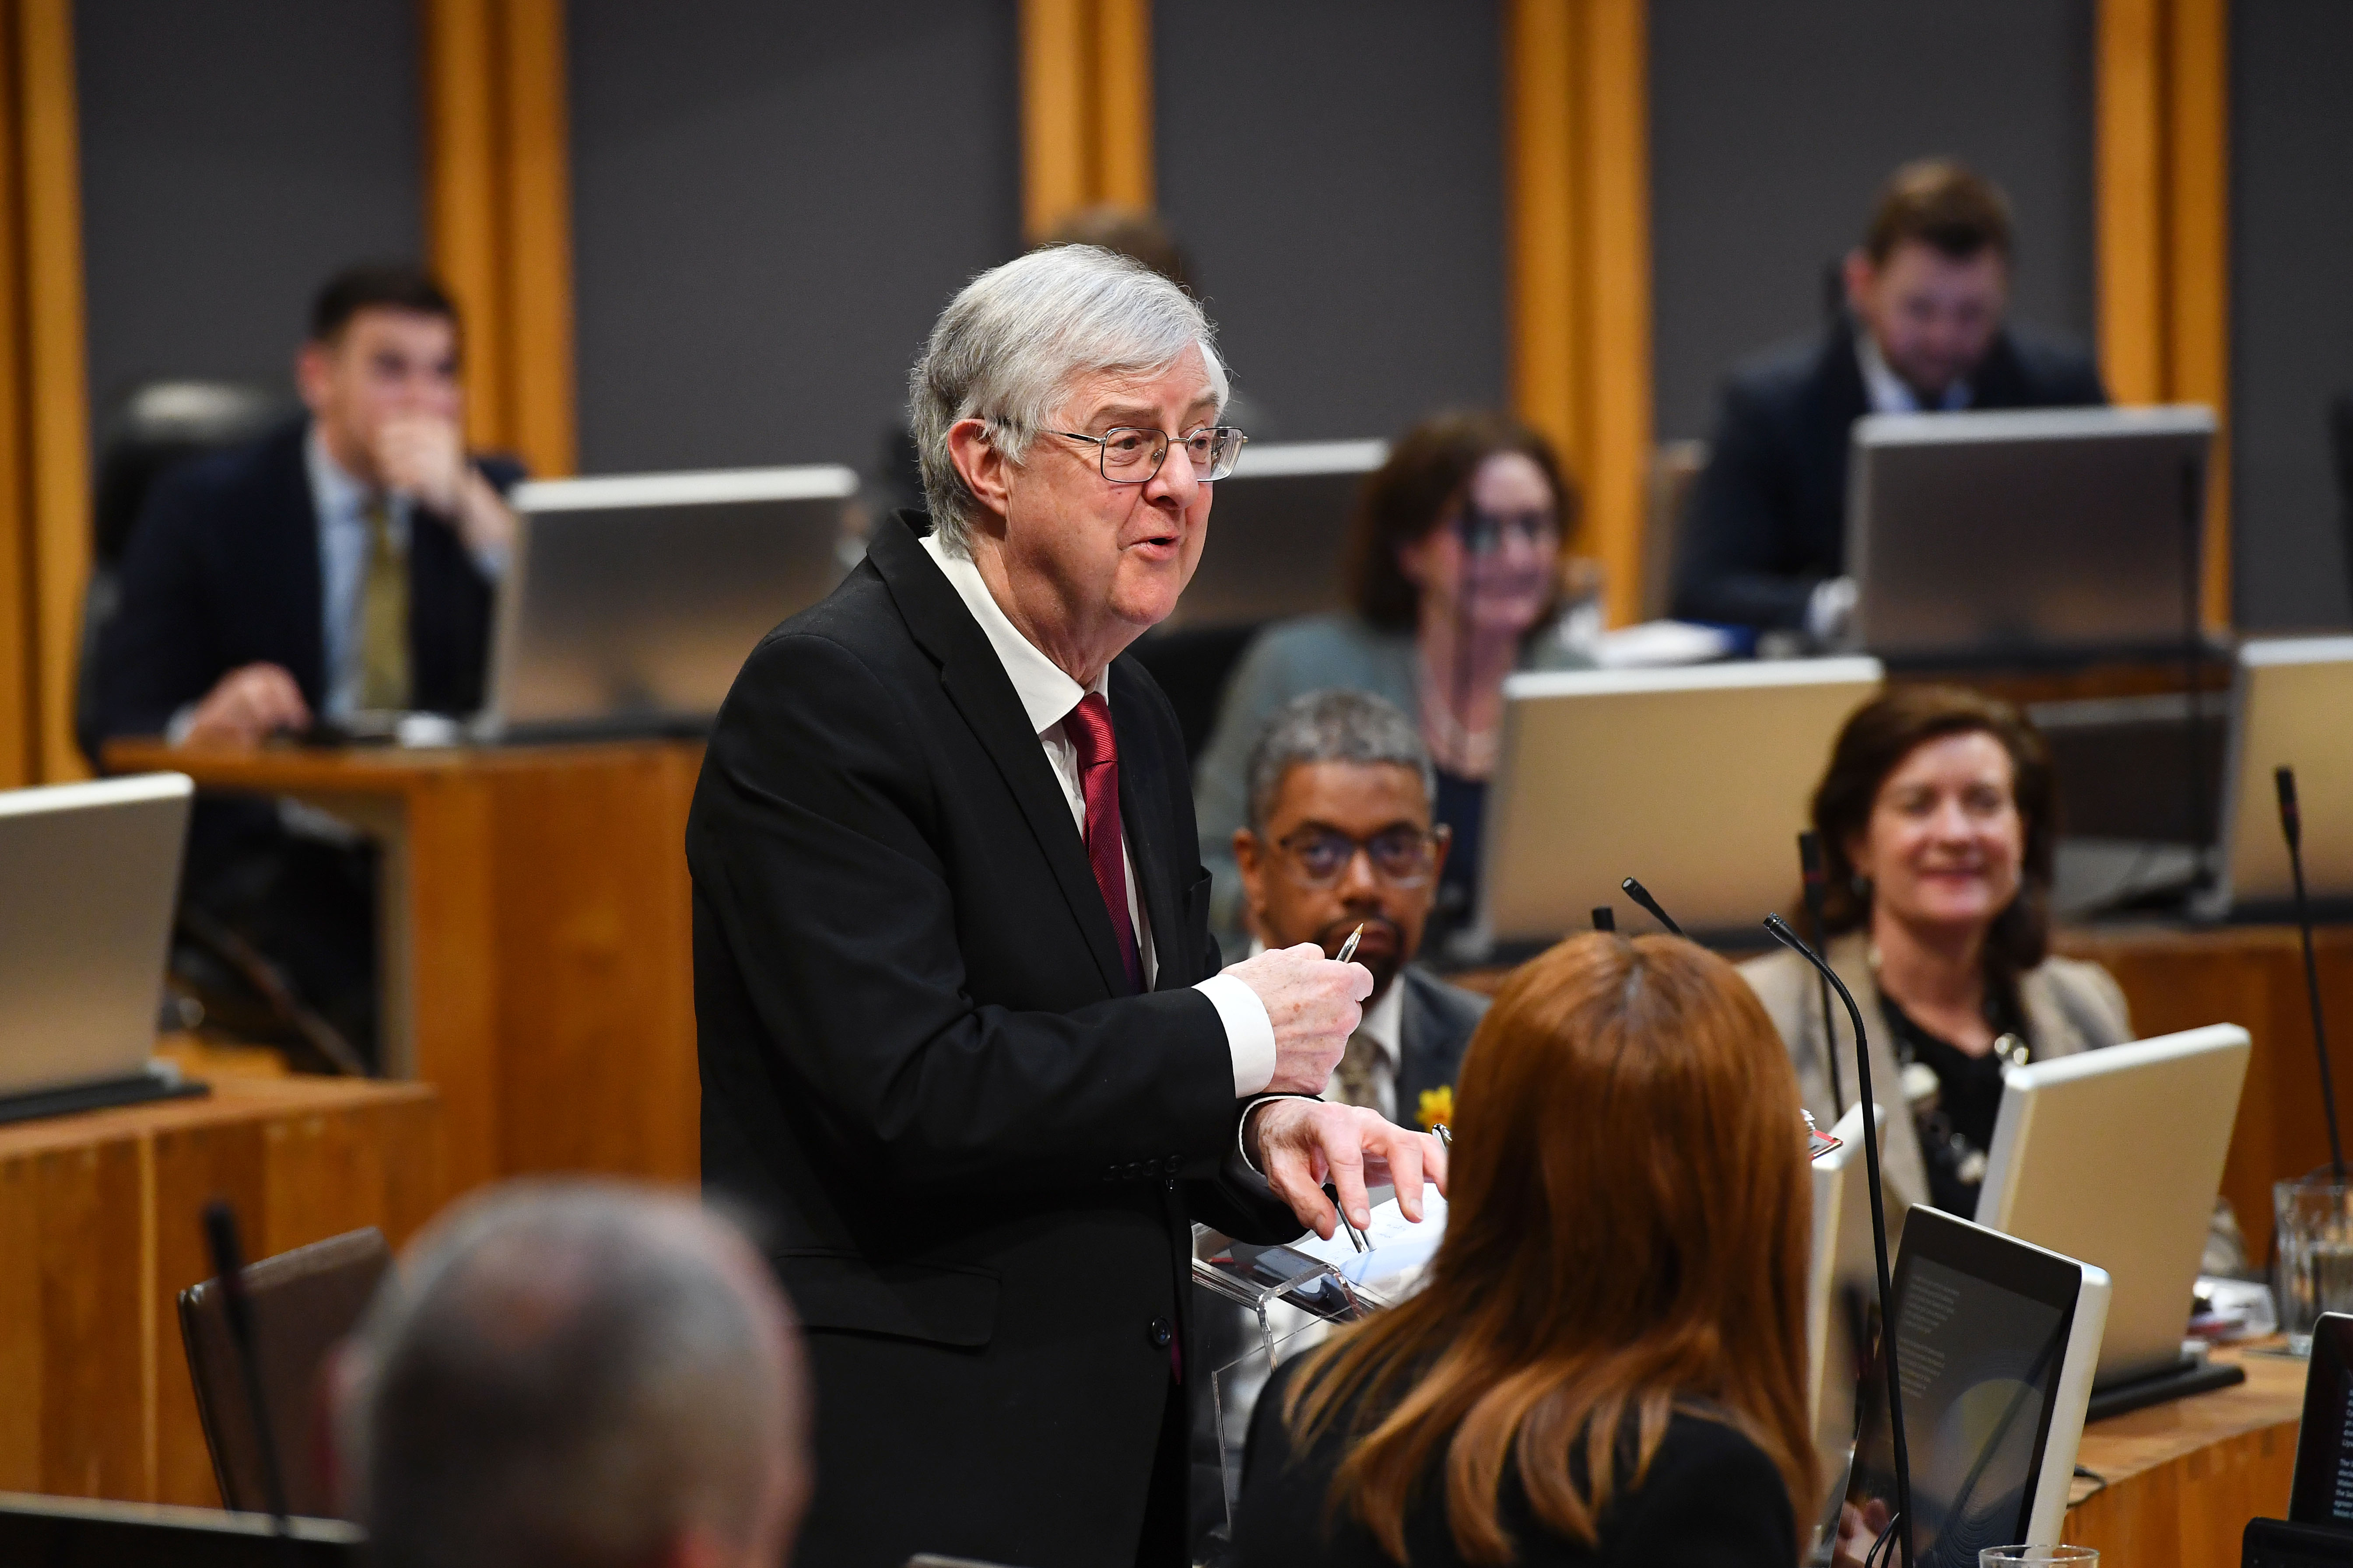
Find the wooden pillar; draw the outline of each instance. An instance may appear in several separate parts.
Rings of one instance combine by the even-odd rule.
[[[2228,0],[2101,0],[2097,28],[2096,190],[2100,352],[2104,376],[2118,403],[2193,402],[2211,405],[2222,423],[2210,475],[2203,604],[2209,626],[2226,628],[2232,616],[2229,547]]]
[[[1509,0],[1504,28],[1513,403],[1519,415],[1556,442],[1585,495],[1584,517],[1573,550],[1603,562],[1610,621],[1621,625],[1639,614],[1642,515],[1652,428],[1646,7],[1642,0]]]
[[[0,787],[88,776],[72,735],[82,604],[90,561],[90,479],[77,120],[70,0],[0,0]]]
[[[1022,0],[1020,18],[1024,231],[1034,242],[1073,210],[1104,202],[1148,209],[1155,200],[1151,80],[1152,77],[1150,0]]]
[[[576,465],[566,70],[563,0],[421,0],[420,23],[425,67],[426,226],[432,261],[465,312],[469,439],[475,447],[516,452],[538,476],[569,474]]]

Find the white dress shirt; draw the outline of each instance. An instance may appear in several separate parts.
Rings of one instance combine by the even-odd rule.
[[[1969,407],[1973,391],[1966,379],[1957,377],[1946,389],[1934,410],[1925,408],[1915,390],[1892,370],[1868,328],[1860,328],[1856,333],[1857,357],[1872,411],[1879,414],[1913,413],[1927,411],[1956,411]]]
[[[971,613],[1004,667],[1071,809],[1076,829],[1084,836],[1085,805],[1075,746],[1066,733],[1064,720],[1089,692],[1107,698],[1108,666],[1091,687],[1082,687],[1024,637],[995,600],[972,560],[949,552],[935,532],[923,537],[922,544]],[[1263,1004],[1244,983],[1219,974],[1195,985],[1216,1006],[1228,1038],[1237,1099],[1259,1094],[1271,1080],[1277,1062],[1273,1029]],[[1155,984],[1157,964],[1148,918],[1142,906],[1132,856],[1122,833],[1127,904],[1147,991]]]
[[[319,531],[322,596],[322,716],[340,719],[356,710],[364,673],[360,638],[361,605],[372,549],[366,510],[372,494],[369,487],[342,468],[328,452],[315,421],[304,440],[306,465]],[[387,495],[389,531],[396,549],[406,555],[410,527],[411,502],[404,495]]]

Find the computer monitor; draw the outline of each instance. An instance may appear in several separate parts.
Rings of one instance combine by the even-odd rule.
[[[2316,903],[2341,908],[2353,900],[2353,637],[2248,641],[2238,651],[2229,716],[2216,880],[2195,906],[2205,916],[2284,913],[2294,901],[2291,869],[2278,814],[2274,771],[2283,764],[2295,767],[2303,825],[2302,853],[2309,897]]]
[[[1859,590],[1854,626],[1860,647],[1892,663],[1914,665],[2103,656],[2153,656],[2179,650],[2198,633],[2200,555],[2208,454],[2216,426],[2211,409],[2179,406],[1865,416],[1851,436],[1846,562]]]
[[[1246,444],[1233,474],[1217,483],[1203,555],[1168,625],[1172,629],[1244,625],[1341,607],[1349,530],[1365,477],[1387,460],[1388,442],[1376,440]]]
[[[1834,658],[1641,670],[1529,672],[1506,679],[1501,753],[1489,790],[1482,829],[1479,921],[1482,934],[1498,944],[1549,940],[1587,924],[1594,906],[1612,901],[1624,877],[1638,877],[1687,933],[1760,936],[1761,918],[1789,904],[1799,884],[1796,841],[1838,731],[1851,713],[1882,689],[1882,667],[1870,658]]]
[[[159,1080],[147,1070],[155,1040],[193,785],[183,773],[155,773],[0,793],[0,1118],[154,1097]]]
[[[2192,1293],[2218,1192],[2250,1053],[2250,1036],[2237,1026],[2220,1025],[2011,1068],[2007,1073],[1976,1216],[1983,1226],[2103,1268],[2114,1284],[2096,1381],[2101,1389],[2179,1370]]]
[[[489,688],[478,731],[488,738],[575,733],[699,731],[708,725],[750,651],[776,624],[825,596],[862,552],[862,542],[849,537],[848,506],[859,481],[847,467],[818,466],[557,480],[522,484],[512,497],[519,528],[501,585]]]
[[[1876,1267],[1862,1138],[1862,1112],[1860,1103],[1849,1107],[1831,1131],[1841,1146],[1812,1160],[1813,1220],[1808,1291],[1809,1406],[1814,1427],[1822,1490],[1815,1523],[1818,1539],[1835,1529],[1856,1438],[1859,1410],[1856,1396],[1877,1331]],[[1883,1110],[1873,1121],[1883,1128]]]
[[[2108,1302],[2109,1281],[2102,1269],[1926,1207],[1910,1209],[1894,1270],[1892,1306],[1900,1352],[1915,1547],[1922,1568],[1974,1568],[1987,1545],[2058,1542]],[[1842,1526],[1850,1542],[1894,1510],[1893,1448],[1883,1368],[1875,1364],[1862,1384],[1863,1411]]]

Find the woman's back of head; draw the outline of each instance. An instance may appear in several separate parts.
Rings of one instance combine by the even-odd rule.
[[[1725,962],[1681,939],[1595,933],[1561,943],[1512,975],[1473,1039],[1458,1084],[1447,1232],[1422,1294],[1345,1338],[1304,1371],[1289,1414],[1303,1432],[1348,1417],[1362,1436],[1336,1479],[1345,1504],[1401,1559],[1403,1500],[1442,1448],[1451,1529],[1466,1559],[1502,1563],[1511,1554],[1494,1509],[1505,1459],[1516,1459],[1531,1508],[1543,1524],[1588,1544],[1613,1490],[1637,1483],[1677,1406],[1728,1421],[1759,1444],[1797,1497],[1810,1496],[1813,1465],[1804,1403],[1803,1315],[1810,1199],[1799,1095],[1784,1048],[1753,993]],[[1634,1432],[1634,1474],[1620,1473],[1619,1444]]]

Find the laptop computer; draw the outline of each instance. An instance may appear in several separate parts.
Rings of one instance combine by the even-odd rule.
[[[2238,649],[2228,721],[2216,879],[2192,904],[2201,917],[2276,918],[2292,910],[2294,882],[2279,818],[2274,771],[2284,764],[2295,768],[2303,819],[2302,854],[2311,902],[2341,910],[2353,903],[2353,637],[2250,640]]]
[[[2008,1069],[1976,1216],[1980,1225],[2101,1267],[2114,1284],[2094,1396],[2102,1415],[2233,1380],[2236,1368],[2188,1363],[2199,1373],[2177,1387],[2169,1380],[2184,1369],[2183,1346],[2193,1293],[2251,1052],[2249,1034],[2234,1025],[2217,1025]]]
[[[1350,527],[1365,477],[1388,459],[1388,442],[1374,440],[1246,444],[1233,474],[1217,483],[1208,538],[1199,563],[1167,626],[1172,629],[1244,625],[1341,607]]]
[[[500,592],[485,709],[473,726],[479,738],[508,740],[621,733],[699,733],[707,728],[748,654],[767,630],[827,595],[864,552],[849,508],[859,480],[847,467],[815,466],[554,480],[521,484],[511,498],[519,526]]]
[[[1851,432],[1846,562],[1859,592],[1853,628],[1860,647],[1894,664],[1918,665],[2172,654],[2197,634],[2206,466],[2217,423],[2202,405],[1865,416]]]
[[[364,1562],[365,1532],[346,1521],[297,1517],[287,1521],[288,1534],[279,1535],[273,1521],[263,1515],[186,1507],[0,1492],[0,1563],[75,1564],[77,1568],[341,1568]]]
[[[1489,790],[1482,829],[1479,931],[1493,944],[1546,942],[1587,924],[1593,907],[1613,900],[1622,879],[1636,875],[1692,936],[1738,934],[1754,946],[1763,915],[1788,906],[1799,885],[1796,837],[1808,824],[1808,805],[1841,725],[1882,687],[1882,667],[1871,658],[1833,658],[1641,670],[1530,672],[1506,678],[1501,754]]]
[[[181,1091],[174,1075],[150,1070],[194,784],[185,774],[159,773],[0,793],[0,1121],[144,1100]]]

